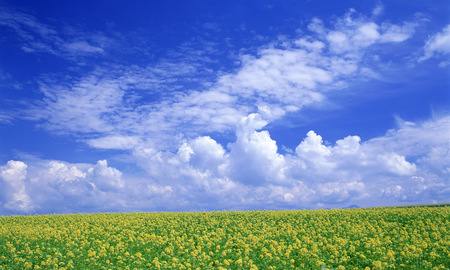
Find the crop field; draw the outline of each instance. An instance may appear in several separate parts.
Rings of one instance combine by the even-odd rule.
[[[442,207],[385,208],[329,210],[218,212],[99,214],[85,214],[0,217],[0,269],[450,269],[450,207]]]

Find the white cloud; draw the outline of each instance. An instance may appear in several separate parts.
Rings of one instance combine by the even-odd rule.
[[[127,136],[114,135],[110,136],[87,140],[87,142],[91,147],[105,149],[120,149],[124,150],[129,149],[133,149],[139,142],[139,137],[135,136]]]
[[[442,29],[442,31],[436,34],[429,38],[424,47],[424,54],[419,60],[419,62],[429,59],[433,57],[445,56],[450,54],[450,25],[448,25]],[[450,62],[446,61],[441,62],[441,66],[445,66]]]
[[[0,123],[6,124],[10,124],[12,122],[13,118],[10,114],[11,113],[5,112],[0,111]]]
[[[45,174],[48,180],[53,181],[65,181],[67,182],[76,181],[80,179],[84,179],[86,177],[86,173],[81,172],[76,166],[69,166],[62,162],[56,161],[50,161],[48,165],[48,170]]]
[[[348,38],[346,34],[339,31],[331,31],[333,32],[328,33],[326,37],[328,42],[329,42],[331,50],[336,53],[340,53],[349,51],[354,48],[352,47],[351,42]]]
[[[361,140],[359,136],[349,136],[345,138],[337,141],[336,142],[336,146],[334,147],[334,151],[336,155],[349,156],[354,155],[358,153],[360,148],[360,142]]]
[[[93,46],[87,42],[85,41],[76,41],[78,42],[73,42],[66,44],[66,47],[69,52],[76,53],[104,53],[104,51],[102,48]]]
[[[343,191],[342,196],[346,197],[344,192],[346,183],[358,182],[364,184],[366,190],[360,194],[368,194],[372,199],[376,198],[386,191],[385,186],[408,186],[408,190],[403,187],[402,196],[393,196],[398,199],[417,200],[427,198],[431,200],[432,195],[443,199],[446,192],[438,193],[439,187],[449,187],[450,160],[447,155],[450,150],[450,130],[449,117],[447,116],[420,123],[410,123],[401,126],[395,130],[391,130],[384,136],[362,142],[359,136],[349,136],[342,140],[338,140],[334,146],[324,146],[320,136],[310,131],[307,136],[299,145],[296,150],[297,156],[286,155],[288,167],[287,172],[288,177],[305,180],[306,184],[318,183],[324,184],[326,188],[328,183],[333,183],[334,190]],[[411,184],[411,179],[424,179],[420,183],[414,180],[415,185]],[[323,191],[317,194],[326,195]],[[342,198],[331,196],[330,198]],[[353,198],[358,196],[349,196]]]
[[[387,188],[384,190],[383,191],[384,195],[388,197],[392,197],[393,196],[399,199],[405,200],[407,198],[405,194],[404,196],[402,193],[402,186],[398,185],[394,186],[392,186]]]
[[[189,159],[189,163],[194,167],[204,170],[209,170],[219,175],[222,174],[225,166],[225,151],[223,147],[214,140],[208,136],[203,136],[195,139],[189,144],[192,148],[192,152]]]
[[[289,113],[326,100],[329,91],[341,88],[352,81],[365,76],[373,78],[377,73],[363,64],[365,49],[378,42],[400,42],[410,37],[414,32],[415,25],[411,23],[397,25],[373,22],[353,10],[326,28],[321,20],[314,18],[308,28],[315,36],[303,35],[297,38],[279,43],[275,42],[259,49],[256,55],[244,55],[240,57],[241,66],[235,72],[225,73],[217,77],[203,67],[206,60],[201,52],[191,53],[196,56],[167,58],[149,66],[109,66],[105,68],[98,68],[90,74],[79,78],[61,78],[50,76],[40,82],[40,89],[44,97],[27,111],[27,118],[43,122],[41,126],[54,132],[75,132],[88,138],[84,140],[92,147],[110,149],[131,149],[140,141],[153,140],[153,146],[163,150],[176,147],[168,143],[181,133],[188,138],[194,138],[208,132],[232,131],[241,118],[256,111],[268,121],[274,121]],[[100,52],[101,48],[88,41],[78,40],[67,44],[80,51]],[[185,89],[186,84],[196,84],[193,88]],[[183,47],[188,56],[190,49]],[[46,31],[53,35],[55,31]]]
[[[27,170],[27,165],[20,161],[9,160],[6,165],[0,167],[0,175],[3,179],[4,180],[12,184],[19,183],[25,179],[27,173],[26,168]]]
[[[3,206],[5,209],[15,211],[26,212],[32,209],[32,202],[30,197],[28,196],[24,180],[26,179],[27,171],[27,165],[20,161],[9,160],[6,165],[0,167],[0,177],[5,183],[0,183],[0,187],[2,187],[4,194],[0,199],[3,198],[4,205]]]
[[[197,60],[182,58],[167,59],[148,66],[115,66],[99,68],[84,76],[68,79],[50,75],[42,79],[40,87],[43,98],[28,109],[28,119],[40,121],[41,126],[51,131],[75,134],[93,148],[127,150],[127,162],[134,162],[146,172],[138,176],[122,172],[102,160],[94,164],[72,164],[61,161],[22,162],[13,160],[1,167],[1,186],[11,190],[7,196],[0,197],[2,212],[10,209],[35,210],[40,212],[91,210],[181,210],[281,207],[292,208],[323,206],[340,206],[344,203],[370,203],[386,197],[395,201],[441,199],[449,194],[450,163],[448,159],[450,126],[450,117],[444,117],[421,123],[412,123],[399,120],[400,125],[383,136],[363,142],[358,135],[351,135],[330,144],[312,130],[305,135],[299,133],[299,143],[295,150],[284,154],[279,153],[277,143],[264,127],[289,113],[326,100],[331,92],[361,76],[376,77],[376,70],[366,66],[366,55],[371,53],[370,46],[387,42],[402,42],[413,36],[416,25],[408,22],[397,25],[368,19],[352,10],[327,28],[320,19],[314,18],[308,26],[311,35],[275,42],[259,49],[256,55],[240,55],[241,66],[232,72],[222,73],[215,79],[205,70],[200,70]],[[64,48],[72,53],[104,53],[102,46],[88,40],[61,39],[56,30],[40,25],[33,29],[34,17],[24,16],[18,19],[8,17],[5,25],[18,33],[28,50],[60,53]],[[440,44],[446,29],[431,39],[427,44],[430,54],[447,53]],[[226,147],[214,140],[212,133],[234,131],[237,139]],[[31,32],[40,37],[27,41],[26,34]],[[374,9],[373,16],[378,17],[381,11]]]
[[[314,17],[308,25],[307,29],[318,34],[323,34],[327,31],[324,26],[323,23],[323,21],[318,18]]]
[[[330,182],[322,184],[319,184],[317,189],[320,197],[320,202],[329,202],[336,203],[336,202],[340,203],[348,201],[351,199],[358,199],[362,196],[367,196],[367,193],[365,193],[365,185],[361,182],[354,181],[352,182],[348,182],[344,183],[338,182]]]
[[[407,148],[406,144],[416,145],[423,137],[417,135],[427,131],[430,126],[436,126],[435,130],[446,130],[445,121],[438,119],[420,124],[408,124],[395,131],[389,131],[386,136],[362,142],[359,136],[348,136],[329,146],[324,145],[321,136],[312,131],[308,132],[307,136],[296,149],[296,155],[280,154],[275,142],[266,130],[260,131],[267,123],[258,114],[252,114],[241,120],[236,132],[237,136],[236,142],[229,144],[229,153],[209,137],[201,137],[181,145],[176,155],[165,152],[150,151],[147,164],[157,164],[152,171],[153,179],[164,173],[165,183],[169,183],[177,189],[181,180],[185,189],[197,190],[196,196],[203,197],[206,193],[216,193],[219,188],[215,183],[222,181],[228,182],[228,188],[222,188],[222,197],[229,193],[234,193],[234,199],[239,201],[241,207],[257,205],[274,205],[285,207],[297,205],[315,205],[321,203],[332,205],[361,201],[375,201],[384,195],[400,201],[420,198],[415,192],[427,197],[435,193],[440,199],[445,193],[439,194],[437,187],[448,184],[445,180],[450,170],[449,162],[442,158],[446,152],[436,152],[436,145],[446,145],[446,141],[429,139],[424,145],[428,145],[420,153],[424,158],[419,160],[415,159],[418,152],[403,154],[402,149]],[[412,179],[424,178],[423,182],[418,182],[409,189],[403,189],[402,196],[394,196],[385,189],[390,186],[408,186]],[[403,134],[407,131],[415,141],[404,141],[402,146],[397,142],[398,148],[391,148],[392,144],[401,139],[392,134]],[[195,150],[198,145],[208,145],[209,151],[202,152]],[[437,168],[430,166],[436,158],[443,163]],[[204,155],[204,160],[193,162],[193,155]],[[231,201],[221,201],[220,205],[232,207]],[[211,158],[216,162],[209,163],[202,162]],[[218,200],[210,199],[212,204]]]
[[[301,38],[294,41],[294,44],[298,46],[298,47],[302,47],[308,50],[313,51],[318,51],[322,50],[326,46],[324,42],[312,39],[313,38],[307,37],[305,38]]]
[[[93,45],[92,42],[105,43],[100,41],[105,38],[99,38],[92,34],[74,29],[65,32],[40,21],[32,15],[3,7],[0,11],[0,27],[4,27],[14,32],[23,43],[21,47],[24,52],[29,53],[39,53],[43,52],[61,56],[67,59],[73,59],[81,54],[86,55],[96,53],[104,53],[103,48]]]
[[[153,184],[148,184],[150,185],[147,185],[146,193],[148,193],[152,195],[155,194],[159,195],[164,194],[169,194],[173,192],[173,190],[171,186],[161,186]]]
[[[285,180],[284,169],[284,157],[277,152],[278,149],[275,141],[271,139],[268,131],[257,131],[267,124],[258,114],[251,114],[241,120],[236,132],[237,138],[236,142],[230,145],[230,167],[232,178],[243,183],[254,185],[261,185],[266,182],[281,183]]]
[[[28,118],[35,120],[46,119],[46,128],[53,130],[69,132],[103,132],[114,131],[115,119],[105,118],[108,113],[113,113],[116,109],[120,107],[124,93],[117,82],[109,80],[100,80],[91,75],[70,87],[53,85],[41,82],[41,90],[45,97],[43,103],[39,103],[30,109]]]
[[[353,42],[355,42],[360,46],[369,46],[374,43],[380,38],[380,34],[378,31],[379,26],[373,22],[369,22],[362,25],[357,28],[355,36],[353,38]]]
[[[103,191],[113,190],[117,190],[121,189],[124,185],[124,181],[122,179],[122,172],[114,168],[110,167],[109,168],[106,160],[99,160],[96,165],[88,170],[86,175],[87,179],[93,183],[95,187]]]
[[[386,134],[385,136],[374,138],[368,141],[367,144],[374,148],[383,149],[390,149],[395,152],[406,157],[411,156],[421,156],[429,153],[432,148],[438,146],[436,145],[445,146],[442,148],[447,150],[450,136],[450,116],[444,116],[419,123],[413,123],[399,119],[399,128],[390,130]]]
[[[300,142],[294,154],[279,154],[276,142],[264,128],[267,122],[255,113],[241,119],[236,129],[236,141],[226,149],[209,136],[202,136],[189,140],[184,140],[175,151],[159,151],[142,141],[135,147],[132,158],[148,173],[140,177],[135,177],[109,166],[106,160],[101,160],[94,164],[72,164],[60,161],[31,160],[27,163],[12,160],[0,168],[0,187],[8,192],[0,196],[0,212],[7,213],[14,211],[44,213],[52,212],[101,211],[198,210],[228,209],[341,207],[352,204],[367,206],[383,203],[394,204],[409,202],[428,202],[432,200],[444,201],[450,193],[450,180],[449,137],[449,117],[436,118],[422,123],[401,122],[398,129],[390,131],[384,136],[364,141],[358,136],[348,136],[329,145],[324,145],[322,137],[311,130]]]
[[[65,162],[53,160],[48,161],[34,158],[28,161],[28,165],[21,161],[10,161],[5,165],[0,167],[0,186],[5,194],[0,194],[0,213],[13,213],[19,211],[23,213],[39,213],[89,211],[89,209],[125,209],[126,204],[131,202],[132,194],[132,188],[126,188],[125,183],[122,178],[122,172],[114,168],[108,166],[106,160],[100,161],[95,165],[87,164],[72,164]]]
[[[410,163],[406,161],[404,156],[401,156],[395,153],[387,153],[389,154],[385,154],[379,155],[377,156],[377,160],[383,165],[391,172],[400,175],[411,175],[415,173],[416,171],[416,165]]]
[[[376,17],[381,15],[384,11],[384,6],[380,4],[378,4],[372,11],[372,15]]]
[[[401,25],[397,25],[383,22],[381,26],[375,22],[363,18],[355,17],[356,13],[355,11],[351,11],[338,20],[336,30],[329,31],[328,33],[321,32],[329,42],[331,51],[339,54],[353,52],[351,53],[361,54],[363,49],[377,42],[402,42],[412,37],[417,26],[417,23],[411,22],[405,22]]]
[[[322,136],[318,135],[313,131],[309,131],[306,138],[298,145],[295,151],[300,158],[308,163],[308,166],[312,166],[312,169],[316,169],[322,172],[331,170],[335,165],[331,162],[330,162],[328,158],[331,154],[330,148],[322,144]]]
[[[383,42],[402,42],[410,38],[411,38],[414,33],[417,26],[415,23],[411,23],[407,22],[409,23],[405,23],[402,25],[395,25],[388,23],[386,23],[382,24],[381,28],[383,31],[382,35],[380,37],[380,41]]]

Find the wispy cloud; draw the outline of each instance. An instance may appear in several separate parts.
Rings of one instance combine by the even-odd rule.
[[[6,124],[10,124],[12,122],[13,118],[13,116],[8,112],[4,112],[0,111],[0,123]]]
[[[117,135],[115,136],[111,135],[113,136],[104,137],[93,139],[88,140],[88,144],[92,147],[102,149],[119,149],[123,150],[132,149],[139,144],[139,137],[133,136],[125,136]]]
[[[99,68],[90,74],[81,77],[59,80],[55,77],[40,82],[40,89],[45,98],[30,110],[29,118],[44,121],[42,126],[50,130],[61,132],[77,132],[90,135],[91,146],[99,145],[100,137],[121,136],[135,136],[143,138],[157,137],[167,141],[166,136],[177,136],[181,133],[191,138],[209,132],[232,131],[242,118],[253,112],[257,112],[269,121],[273,121],[292,111],[297,111],[308,105],[319,103],[326,99],[329,91],[344,87],[343,81],[350,82],[374,73],[363,62],[366,50],[375,43],[394,42],[402,42],[414,34],[414,24],[392,25],[378,24],[352,10],[347,14],[338,20],[328,30],[319,19],[315,18],[308,27],[312,32],[295,39],[272,43],[260,49],[257,55],[241,55],[241,67],[235,72],[226,73],[217,77],[208,70],[200,68],[201,64],[212,60],[204,54],[208,49],[193,51],[186,43],[182,49],[187,56],[175,54],[155,64],[144,66],[132,66],[114,65],[107,68]],[[97,50],[84,42],[71,43],[80,50],[93,51]],[[96,139],[92,134],[98,134]]]
[[[95,40],[84,39],[84,37],[93,36],[89,34],[79,31],[73,31],[65,33],[54,27],[40,21],[32,15],[3,7],[0,10],[0,26],[13,32],[18,36],[21,43],[22,43],[21,48],[24,52],[31,53],[42,53],[42,52],[70,58],[79,55],[83,55],[97,53],[104,53],[104,49],[98,46],[101,44],[95,44],[91,42]]]
[[[444,57],[450,54],[450,25],[447,25],[442,31],[434,35],[428,39],[424,47],[424,54],[418,61],[420,62],[429,59],[433,57],[444,56]],[[439,64],[443,67],[447,66],[450,62],[448,61],[444,61]]]

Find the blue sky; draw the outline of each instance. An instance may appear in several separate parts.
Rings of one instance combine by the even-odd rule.
[[[450,20],[450,5],[445,1],[145,1],[78,1],[69,5],[60,1],[2,1],[0,9],[0,209],[1,215],[121,211],[183,211],[273,209],[334,208],[356,205],[360,207],[421,203],[447,202],[450,197]]]

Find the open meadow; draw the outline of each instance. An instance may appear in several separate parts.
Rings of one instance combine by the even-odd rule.
[[[450,269],[450,206],[440,207],[387,208],[328,210],[272,211],[250,211],[155,213],[120,213],[18,216],[0,217],[0,269],[327,269]]]

